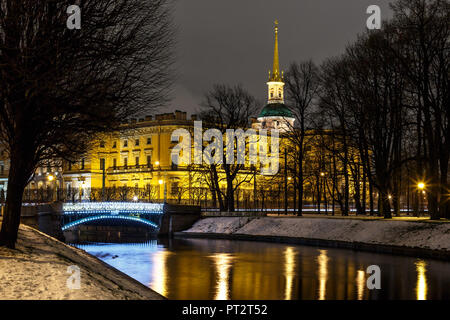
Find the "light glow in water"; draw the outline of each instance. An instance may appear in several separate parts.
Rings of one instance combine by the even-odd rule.
[[[365,271],[363,270],[358,270],[357,273],[356,281],[357,291],[357,300],[363,300],[364,295],[364,291],[366,287]]]
[[[319,300],[325,300],[326,294],[326,287],[328,272],[328,261],[329,259],[327,255],[327,250],[319,250],[320,254],[317,259],[318,263],[319,287]]]
[[[293,247],[287,247],[284,252],[285,262],[285,275],[286,279],[285,296],[285,300],[291,300],[292,298],[293,284],[295,265],[295,251]]]
[[[416,290],[417,300],[427,300],[427,291],[426,266],[427,266],[426,262],[422,260],[418,260],[415,264],[416,265],[417,277],[417,281]]]
[[[230,290],[229,286],[230,276],[230,272],[232,265],[233,257],[229,254],[225,253],[222,253],[211,256],[214,261],[216,268],[217,274],[216,289],[216,293],[214,299],[217,300],[227,300],[231,298],[229,292]]]

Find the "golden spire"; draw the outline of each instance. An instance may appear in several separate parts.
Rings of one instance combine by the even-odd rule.
[[[269,71],[269,81],[283,82],[282,81],[282,77],[280,73],[279,66],[279,61],[278,42],[278,20],[275,20],[275,42],[274,49],[273,68],[272,73],[271,75]]]

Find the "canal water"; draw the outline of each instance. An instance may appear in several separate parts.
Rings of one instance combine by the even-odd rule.
[[[203,239],[172,239],[170,240],[152,240],[141,243],[87,243],[74,245],[83,249],[170,299],[306,299],[310,300],[335,299],[364,300],[369,299],[450,299],[450,263],[436,260],[352,251],[353,250],[246,241]],[[369,265],[378,265],[381,270],[381,289],[368,290],[366,283],[367,278],[371,275],[365,272]]]

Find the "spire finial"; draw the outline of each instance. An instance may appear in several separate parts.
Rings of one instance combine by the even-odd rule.
[[[270,76],[269,81],[276,81],[280,82],[282,81],[282,77],[280,75],[279,66],[279,62],[278,43],[278,20],[275,20],[275,39],[274,52],[273,65],[273,69],[271,77]]]

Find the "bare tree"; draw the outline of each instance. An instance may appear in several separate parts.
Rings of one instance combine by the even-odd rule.
[[[6,207],[0,235],[0,244],[14,247],[20,221],[21,203],[24,189],[36,167],[50,159],[61,159],[73,161],[88,148],[88,143],[97,133],[116,129],[120,121],[163,104],[166,100],[170,77],[172,34],[170,10],[166,0],[143,1],[133,0],[87,0],[78,2],[82,15],[81,30],[66,28],[67,11],[67,1],[26,0],[22,1],[0,0],[0,129],[1,141],[8,152],[11,163],[8,180]]]
[[[258,109],[258,105],[255,99],[245,90],[239,85],[234,87],[230,87],[225,85],[215,85],[211,91],[206,94],[202,109],[201,118],[206,121],[209,127],[218,129],[224,135],[227,129],[244,129],[248,127],[250,118],[255,115]],[[223,157],[223,163],[219,165],[213,163],[210,167],[215,185],[215,190],[222,210],[234,211],[235,207],[235,192],[241,184],[250,182],[253,178],[252,172],[245,167],[245,164],[227,164],[226,157],[226,148],[224,144]],[[218,170],[219,166],[225,173],[227,190],[223,193],[219,187],[219,174]],[[245,177],[237,179],[238,173],[245,174]]]
[[[418,145],[418,158],[423,157],[423,161],[418,159],[419,166],[424,163],[425,172],[422,176],[419,171],[415,181],[424,179],[427,185],[428,205],[432,220],[442,217],[450,218],[450,203],[448,199],[450,188],[448,179],[450,151],[450,86],[449,82],[450,62],[449,49],[450,27],[450,2],[443,0],[399,0],[392,7],[394,11],[394,18],[393,27],[398,36],[398,40],[391,48],[398,64],[402,66],[402,75],[408,80],[409,88],[414,97],[414,106],[417,121]],[[423,152],[419,149],[423,148]]]
[[[315,108],[319,96],[320,82],[319,70],[312,61],[299,63],[292,63],[286,75],[286,86],[288,99],[291,111],[296,119],[297,126],[292,128],[287,136],[294,146],[293,152],[295,156],[296,170],[294,174],[294,183],[297,187],[298,193],[298,215],[302,216],[303,200],[303,184],[305,149],[307,132],[312,129],[312,115],[316,112]]]

